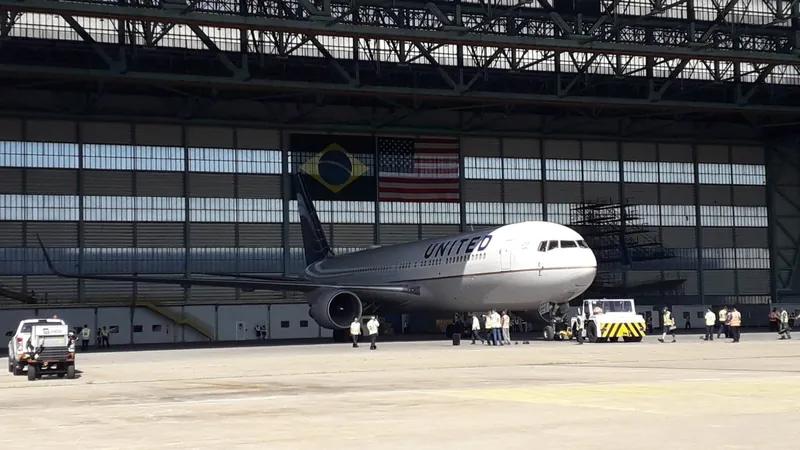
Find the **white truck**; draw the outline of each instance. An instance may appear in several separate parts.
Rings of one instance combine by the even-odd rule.
[[[617,342],[621,337],[624,342],[641,342],[645,335],[646,323],[644,317],[636,312],[634,299],[585,299],[582,308],[585,319],[584,325],[587,339],[591,342]]]
[[[71,379],[75,377],[75,351],[74,340],[70,335],[69,328],[61,319],[28,319],[20,322],[8,345],[8,370],[15,375],[21,375],[26,367],[28,379],[32,381],[40,378],[44,375],[56,375],[61,378],[66,377]]]

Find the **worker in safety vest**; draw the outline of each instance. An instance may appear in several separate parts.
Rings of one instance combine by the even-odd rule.
[[[350,326],[350,332],[352,339],[353,344],[353,348],[358,348],[358,340],[361,333],[361,325],[357,317],[352,320],[353,321]]]
[[[81,350],[84,351],[88,350],[89,341],[91,336],[91,329],[85,324],[82,329],[80,333],[81,339]]]
[[[714,335],[714,330],[717,318],[717,315],[713,312],[711,308],[709,307],[706,312],[705,317],[706,332],[704,340],[709,341],[713,341]]]
[[[787,311],[783,308],[781,308],[780,317],[780,331],[781,339],[791,339],[791,330],[789,322],[789,315]]]
[[[676,328],[675,321],[671,313],[667,307],[664,307],[663,312],[662,320],[663,332],[662,337],[658,339],[661,343],[665,342],[666,337],[668,333],[672,336],[672,343],[676,342],[675,334]]]
[[[730,327],[731,335],[733,339],[733,342],[739,342],[740,338],[741,318],[741,313],[734,307],[731,313]]]
[[[494,331],[495,326],[494,325],[494,320],[492,315],[492,311],[488,311],[488,312],[484,317],[484,326],[486,330],[486,345],[497,345],[496,338]]]
[[[728,336],[728,330],[726,325],[728,313],[727,307],[723,306],[723,308],[719,311],[718,315],[719,327],[717,334],[718,339],[724,332],[726,339]]]

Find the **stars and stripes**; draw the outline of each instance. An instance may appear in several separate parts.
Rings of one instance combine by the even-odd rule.
[[[402,138],[388,137],[379,137],[377,145],[380,156],[378,193],[380,201],[411,202],[456,202],[460,201],[459,178],[459,142],[458,138],[436,137]]]

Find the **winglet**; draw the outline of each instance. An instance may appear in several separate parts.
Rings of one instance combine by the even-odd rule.
[[[45,249],[44,243],[37,232],[36,236],[45,259],[47,264],[49,268],[55,275],[59,276],[63,276],[55,267],[51,258],[47,251]]]

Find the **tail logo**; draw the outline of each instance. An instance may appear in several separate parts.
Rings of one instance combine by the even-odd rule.
[[[312,158],[306,161],[300,166],[300,170],[313,178],[318,182],[334,193],[338,193],[354,181],[368,172],[368,167],[357,158],[348,152],[338,144],[332,143]]]

